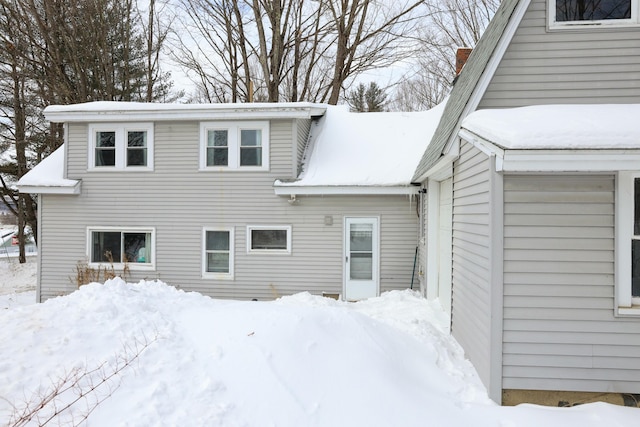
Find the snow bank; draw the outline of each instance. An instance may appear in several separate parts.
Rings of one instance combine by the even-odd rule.
[[[389,293],[368,301],[352,304],[301,294],[271,302],[246,302],[214,300],[196,293],[187,293],[159,282],[128,284],[117,278],[103,284],[88,284],[73,294],[43,303],[0,311],[0,422],[9,420],[13,407],[35,402],[53,382],[100,367],[97,371],[78,379],[80,388],[98,387],[56,418],[55,425],[76,421],[89,413],[90,426],[348,426],[577,426],[626,425],[637,420],[638,410],[598,404],[568,409],[528,406],[502,408],[490,403],[476,376],[456,342],[445,332],[446,320],[440,310],[411,291]],[[73,389],[56,401],[58,409],[74,398]],[[103,383],[102,379],[120,368],[119,374]],[[125,368],[125,360],[134,362]]]

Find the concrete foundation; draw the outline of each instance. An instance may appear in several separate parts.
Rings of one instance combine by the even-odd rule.
[[[505,389],[502,395],[502,403],[506,406],[513,406],[522,403],[529,403],[548,406],[562,407],[566,407],[595,402],[604,402],[621,406],[636,407],[640,407],[640,394],[618,393],[604,393],[582,392],[558,391],[528,390],[521,390]]]

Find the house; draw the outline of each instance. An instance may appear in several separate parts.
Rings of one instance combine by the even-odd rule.
[[[131,281],[156,278],[190,291],[221,298],[268,299],[297,292],[341,295],[349,301],[377,295],[382,291],[418,286],[417,273],[414,269],[418,230],[417,198],[420,188],[411,183],[412,174],[439,119],[439,110],[423,113],[350,113],[342,107],[303,103],[178,105],[98,102],[45,108],[46,119],[64,125],[64,145],[19,181],[19,191],[39,194],[39,246],[37,301],[73,292],[78,287],[76,268],[113,269]]]
[[[594,397],[575,393],[619,393],[619,402],[636,405],[640,391],[640,254],[639,246],[640,154],[640,25],[639,0],[620,0],[598,3],[605,8],[577,9],[584,3],[555,0],[504,0],[456,81],[440,122],[413,178],[428,191],[421,207],[427,239],[420,239],[420,269],[427,272],[420,285],[429,298],[439,298],[451,316],[451,332],[461,344],[496,403],[541,402],[555,391],[556,402],[581,402]]]

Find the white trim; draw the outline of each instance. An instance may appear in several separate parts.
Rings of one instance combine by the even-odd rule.
[[[291,254],[292,250],[292,225],[249,225],[246,227],[247,253],[256,254]],[[284,230],[287,232],[286,241],[286,249],[252,249],[251,230]]]
[[[285,185],[281,180],[276,180],[273,185],[275,195],[282,196],[311,195],[316,195],[320,196],[327,195],[416,195],[420,191],[420,187],[415,185],[405,186],[307,186]]]
[[[88,266],[93,268],[98,267],[111,267],[111,264],[107,262],[91,262],[92,248],[92,232],[109,232],[132,233],[151,233],[151,262],[147,263],[142,263],[130,262],[126,264],[131,271],[155,271],[156,265],[156,227],[144,227],[138,226],[130,227],[108,226],[88,226],[86,229],[86,254],[88,262]],[[121,262],[114,262],[112,266],[116,269],[124,269],[125,263]]]
[[[199,171],[268,171],[270,158],[270,125],[268,121],[208,121],[200,123],[199,152]],[[244,166],[240,165],[241,135],[241,130],[260,130],[261,134],[261,149],[262,157],[260,166]],[[207,148],[208,132],[212,130],[227,130],[227,136],[228,162],[227,166],[209,166],[206,164],[207,158]]]
[[[639,25],[638,18],[638,0],[630,0],[631,4],[631,17],[628,19],[591,20],[577,21],[564,21],[556,22],[556,9],[555,4],[556,0],[547,0],[546,4],[547,8],[547,26],[549,30],[581,30],[599,28],[616,28],[635,27]]]
[[[18,190],[22,193],[39,194],[50,194],[73,195],[77,195],[81,193],[81,181],[77,180],[73,186],[45,186],[23,185],[17,185]]]
[[[503,333],[504,309],[504,174],[495,171],[498,159],[495,155],[491,155],[490,160],[493,171],[489,172],[490,197],[489,216],[489,251],[491,258],[490,273],[490,320],[489,347],[490,351],[489,362],[489,383],[487,387],[490,398],[496,402],[502,404],[503,360]]]
[[[502,164],[497,171],[512,172],[551,172],[556,171],[579,172],[607,172],[623,170],[637,170],[640,163],[640,150],[511,150],[505,150]]]
[[[327,106],[323,104],[303,103],[258,103],[236,104],[169,104],[114,102],[101,102],[77,104],[64,106],[60,105],[48,106],[44,111],[45,118],[52,122],[102,122],[163,121],[184,120],[195,121],[218,120],[235,120],[306,119],[325,114]]]
[[[202,232],[202,269],[201,273],[203,279],[232,280],[234,279],[235,253],[235,231],[234,227],[208,227],[204,226]],[[207,261],[206,233],[209,231],[223,231],[229,233],[229,273],[206,272]]]
[[[432,300],[438,297],[439,273],[438,265],[439,261],[439,216],[440,186],[440,182],[434,179],[430,179],[427,184],[427,194],[428,198],[427,207],[427,254],[426,261],[427,299]]]
[[[150,122],[108,123],[91,123],[88,127],[88,153],[87,157],[88,161],[87,167],[88,171],[94,171],[107,172],[111,171],[124,172],[146,172],[154,170],[154,124]],[[134,132],[141,131],[146,132],[146,146],[147,154],[146,159],[148,163],[144,166],[126,166],[127,148],[127,132]],[[115,166],[95,166],[96,133],[98,131],[111,132],[115,132]]]
[[[631,275],[632,268],[631,253],[631,239],[633,235],[634,190],[633,179],[640,176],[640,172],[618,172],[616,179],[615,212],[615,305],[618,314],[631,314],[632,312]],[[636,314],[640,314],[640,310],[636,309]]]

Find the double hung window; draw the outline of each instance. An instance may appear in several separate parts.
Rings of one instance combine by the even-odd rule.
[[[619,314],[629,314],[640,315],[640,173],[624,172],[619,172],[617,179],[616,192],[616,274],[615,278],[616,288],[616,300]]]
[[[233,229],[223,229],[205,228],[203,235],[203,244],[204,248],[203,255],[203,277],[208,278],[229,279],[233,279],[234,245],[234,236]]]
[[[269,166],[269,127],[268,122],[207,122],[201,124],[201,154],[200,169],[205,170],[209,169],[218,170],[226,169],[235,170],[267,170]]]
[[[153,170],[153,125],[149,123],[126,124],[94,124],[89,126],[89,169],[110,170]]]

